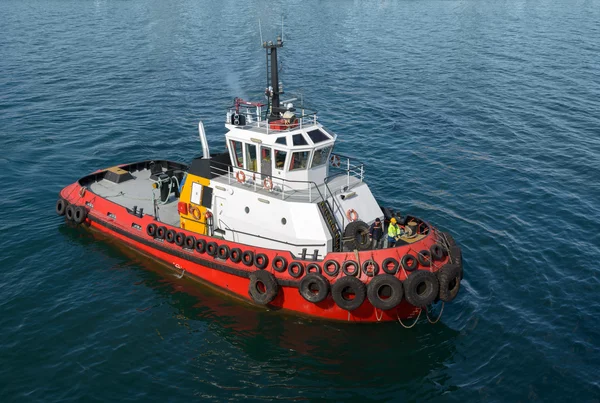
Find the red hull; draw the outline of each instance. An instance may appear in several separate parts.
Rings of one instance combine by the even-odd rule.
[[[148,214],[140,218],[130,213],[123,207],[82,188],[77,182],[61,190],[60,196],[71,204],[85,206],[87,211],[86,224],[124,242],[132,247],[156,258],[219,289],[252,302],[249,292],[249,274],[259,269],[229,260],[223,260],[169,243],[146,234],[146,225],[157,222]],[[302,297],[298,289],[300,278],[294,278],[286,271],[279,273],[269,264],[265,270],[273,274],[280,286],[277,296],[268,306],[274,309],[284,309],[299,314],[328,320],[362,322],[392,321],[416,317],[422,309],[409,304],[405,299],[396,307],[390,310],[381,310],[374,307],[367,298],[359,308],[349,312],[336,305],[330,294],[320,303],[309,302]],[[438,241],[438,234],[433,228],[425,238],[413,244],[393,248],[358,252],[359,264],[371,258],[381,266],[384,259],[391,257],[399,261],[407,252],[415,255],[422,250],[427,250]],[[223,240],[217,240],[219,245],[226,245],[267,255],[270,263],[277,256],[283,256],[288,262],[299,261],[305,266],[312,261],[295,259],[290,252],[261,248]],[[356,260],[355,252],[337,252],[327,254],[325,261],[331,259],[337,261],[340,265],[347,260]],[[165,226],[206,241],[216,241],[213,238],[161,223]],[[447,256],[441,261],[434,262],[431,267],[421,267],[417,269],[435,272],[450,260]],[[361,270],[358,278],[364,283],[368,285],[372,278]],[[401,267],[395,276],[403,282],[409,274]],[[333,284],[338,279],[345,276],[341,271],[335,276],[323,275]]]

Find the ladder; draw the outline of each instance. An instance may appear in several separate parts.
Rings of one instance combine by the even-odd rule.
[[[317,203],[320,211],[324,219],[327,224],[330,234],[332,235],[333,245],[332,251],[335,252],[341,251],[341,247],[342,235],[341,230],[335,218],[332,210],[327,200],[324,200],[318,203]]]

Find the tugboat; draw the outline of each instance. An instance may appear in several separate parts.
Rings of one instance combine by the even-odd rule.
[[[226,292],[274,310],[281,309],[301,315],[329,320],[361,322],[392,321],[418,317],[434,303],[452,301],[459,291],[462,274],[462,251],[449,233],[441,232],[426,221],[410,215],[402,217],[388,208],[380,206],[366,183],[363,163],[333,151],[337,135],[320,123],[315,112],[293,104],[298,99],[280,100],[283,90],[278,77],[277,51],[284,45],[280,36],[276,41],[261,44],[266,51],[267,85],[264,102],[252,102],[236,98],[226,114],[225,152],[211,154],[202,123],[198,127],[203,156],[193,159],[189,165],[165,160],[150,160],[125,164],[99,170],[62,189],[56,204],[56,213],[72,222],[96,229],[143,253],[153,256],[181,272]],[[384,243],[370,240],[372,229],[383,234]]]

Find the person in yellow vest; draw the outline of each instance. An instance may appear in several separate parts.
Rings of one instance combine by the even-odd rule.
[[[390,223],[388,227],[388,247],[394,247],[396,243],[404,233],[404,232],[399,226],[395,217],[391,217]]]

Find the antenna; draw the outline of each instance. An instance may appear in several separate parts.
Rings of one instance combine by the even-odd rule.
[[[261,25],[261,21],[259,17],[259,27],[261,42],[261,47],[263,43],[262,30]]]

